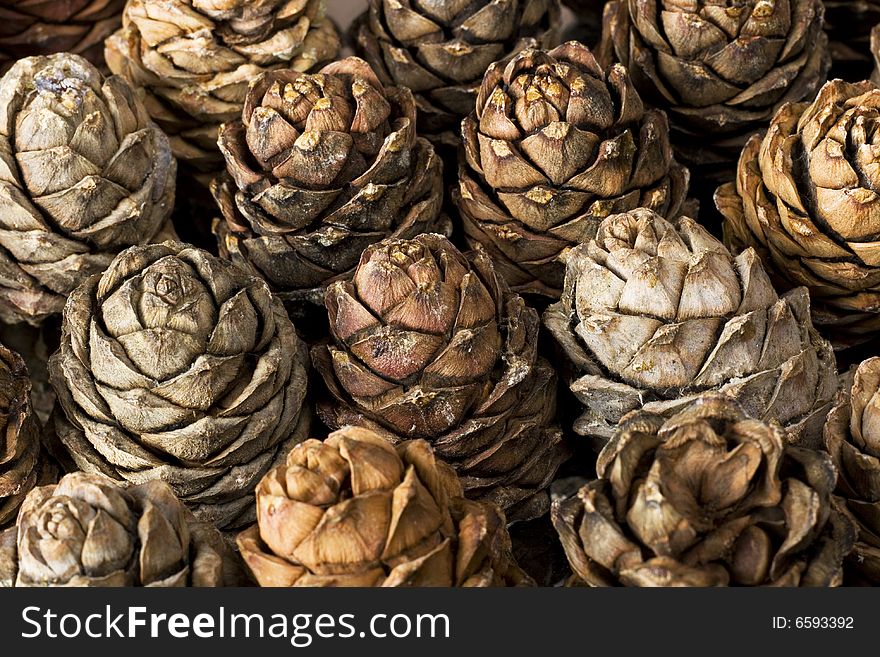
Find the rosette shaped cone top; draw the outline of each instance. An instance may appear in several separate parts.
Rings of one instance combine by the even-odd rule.
[[[565,267],[557,258],[568,248],[592,238],[600,221],[609,215],[644,206],[670,217],[677,216],[688,188],[688,173],[672,156],[666,119],[661,111],[646,109],[623,67],[616,64],[604,72],[588,49],[574,41],[550,51],[525,51],[506,65],[495,65],[487,71],[477,99],[476,110],[462,124],[466,162],[459,165],[459,187],[454,193],[469,243],[482,245],[496,263],[496,268],[514,290],[559,298]]]
[[[786,437],[778,425],[750,418],[734,400],[718,393],[708,394],[670,418],[644,412],[634,413],[624,420],[615,435],[599,456],[596,478],[570,497],[553,501],[552,518],[576,577],[591,586],[836,586],[842,584],[843,560],[853,546],[854,526],[831,500],[837,474],[826,452],[786,445]]]
[[[671,223],[647,210],[641,209],[607,218],[600,226],[596,239],[572,250],[568,255],[566,282],[561,301],[547,309],[545,324],[569,358],[574,373],[569,387],[585,408],[573,430],[600,443],[610,438],[618,421],[628,412],[641,408],[667,416],[683,407],[701,391],[720,390],[741,401],[748,414],[766,421],[779,421],[791,434],[792,440],[816,448],[821,441],[822,427],[838,384],[831,345],[817,334],[810,320],[808,292],[802,287],[780,297],[774,290],[754,250],[748,249],[735,258],[721,243],[688,217]]]
[[[19,355],[0,344],[0,528],[11,523],[28,492],[36,485],[51,474],[45,463],[40,444],[40,430],[31,406],[30,395],[31,387],[25,363]]]
[[[326,283],[353,270],[364,248],[388,236],[406,238],[440,229],[440,211],[443,197],[442,164],[429,143],[416,135],[416,110],[412,95],[406,88],[383,87],[366,61],[353,57],[334,63],[313,75],[284,70],[266,73],[249,88],[241,119],[222,125],[219,142],[229,172],[214,183],[213,190],[225,219],[214,224],[221,252],[262,275],[282,299],[294,305],[306,301],[322,304]]]
[[[149,243],[170,230],[169,218],[174,201],[176,166],[167,138],[150,119],[142,104],[125,80],[115,76],[105,77],[87,61],[72,54],[20,59],[0,81],[0,319],[10,323],[26,321],[35,324],[62,310],[69,293],[86,278],[105,269],[116,253],[132,245]]]
[[[489,65],[528,48],[550,48],[560,43],[560,0],[370,0],[368,9],[353,25],[358,53],[369,61],[384,83],[408,87],[414,92],[419,111],[419,132],[430,139],[457,146],[460,120],[471,112],[480,82]]]
[[[325,441],[309,440],[295,447],[284,464],[268,472],[257,488],[257,524],[240,534],[237,540],[242,557],[260,586],[473,587],[528,585],[532,580],[515,564],[503,514],[493,505],[465,500],[457,477],[448,465],[436,459],[429,445],[423,440],[405,441],[393,446],[384,436],[364,428],[346,427],[331,434]]]
[[[24,501],[16,525],[0,537],[0,584],[25,587],[32,586],[114,587],[127,586],[178,587],[194,586],[211,587],[235,584],[237,568],[219,532],[210,524],[197,521],[164,482],[152,481],[139,485],[121,485],[103,476],[76,472],[63,477],[58,484],[34,488]]]
[[[121,24],[121,16],[126,0],[4,0],[0,9],[0,72],[5,71],[14,60],[29,56],[46,55],[63,52],[81,55],[97,66],[103,67],[103,43]]]
[[[550,364],[537,356],[538,314],[504,286],[485,254],[477,253],[470,262],[442,235],[421,235],[411,241],[387,240],[366,249],[351,281],[334,283],[328,288],[326,302],[334,344],[313,347],[313,361],[330,393],[318,404],[318,412],[331,428],[349,424],[384,427],[402,439],[426,439],[437,455],[455,468],[470,499],[497,503],[511,522],[540,516],[550,507],[546,489],[568,454],[556,422],[556,375]]]
[[[845,346],[866,340],[880,330],[880,140],[880,90],[870,82],[850,84],[837,79],[825,85],[812,104],[786,104],[773,119],[765,136],[752,136],[739,161],[736,182],[719,187],[715,196],[717,207],[725,217],[725,241],[733,250],[753,246],[763,257],[769,272],[780,289],[800,285],[808,286],[812,299],[814,322],[837,344]]]
[[[880,23],[880,0],[824,0],[825,11],[824,24],[830,41],[829,45],[833,64],[832,74],[854,81],[866,78],[871,71],[870,38],[872,28]]]
[[[782,104],[812,98],[826,77],[830,63],[826,35],[822,30],[824,9],[821,0],[691,0],[616,0],[606,5],[602,56],[617,59],[629,68],[633,81],[646,101],[667,111],[673,130],[672,138],[681,159],[690,167],[701,165],[700,174],[730,178],[728,174],[749,134],[763,127]]]
[[[847,579],[856,583],[880,585],[880,358],[874,357],[858,365],[852,386],[844,389],[839,403],[830,412],[825,429],[825,446],[838,470],[837,494],[844,499],[845,505],[858,527],[858,539],[846,565]]]
[[[84,471],[138,484],[154,479],[165,481],[199,518],[232,529],[253,521],[253,490],[260,478],[307,435],[309,414],[303,406],[309,357],[280,301],[272,296],[264,282],[222,259],[181,243],[168,243],[132,248],[117,257],[103,275],[90,278],[72,294],[64,312],[61,347],[50,359],[50,378],[60,400],[54,414],[55,446],[59,459]]]
[[[105,55],[110,69],[144,90],[147,109],[155,120],[170,137],[173,150],[178,159],[196,173],[213,173],[222,168],[222,158],[216,146],[218,129],[221,123],[239,118],[249,83],[263,71],[279,68],[306,71],[335,58],[341,45],[336,29],[325,15],[325,0],[128,0],[123,17],[123,28],[106,41]]]

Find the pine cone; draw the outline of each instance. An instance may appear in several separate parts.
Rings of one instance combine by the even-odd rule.
[[[334,345],[313,347],[313,361],[331,395],[320,403],[317,411],[328,425],[335,428],[349,424],[384,427],[404,439],[421,438],[430,442],[437,455],[456,468],[469,499],[497,503],[512,521],[539,517],[550,507],[546,489],[567,453],[554,422],[556,407],[556,376],[550,364],[537,356],[538,314],[503,286],[485,255],[477,254],[470,263],[446,239],[438,235],[421,235],[411,241],[387,240],[367,248],[350,282],[335,282],[328,288],[326,299]]]
[[[216,257],[187,245],[168,242],[158,245],[131,248],[115,259],[103,276],[93,276],[72,294],[64,312],[62,344],[50,360],[50,377],[60,400],[53,417],[60,459],[82,470],[137,484],[154,479],[164,480],[198,517],[224,528],[236,528],[253,521],[253,487],[308,431],[309,412],[304,408],[308,355],[280,301],[272,297],[265,282]]]
[[[576,374],[569,387],[585,408],[574,427],[576,433],[602,441],[611,437],[618,421],[627,413],[640,408],[667,416],[686,405],[694,395],[706,390],[721,390],[741,401],[749,415],[784,425],[796,441],[816,447],[837,385],[833,351],[811,326],[808,293],[802,287],[779,298],[754,251],[749,249],[734,258],[726,248],[693,220],[684,217],[673,225],[645,208],[610,217],[600,225],[596,239],[569,252],[563,298],[545,313],[545,324],[570,359]]]
[[[870,72],[870,35],[873,27],[880,23],[880,0],[824,0],[825,12],[825,28],[830,40],[829,46],[833,64],[832,77],[844,77],[851,81],[858,81],[866,78]]]
[[[0,10],[0,73],[5,72],[15,60],[29,56],[46,55],[62,52],[80,55],[99,67],[104,68],[103,49],[104,40],[120,26],[125,0],[4,0]]]
[[[813,316],[817,326],[841,346],[861,342],[880,330],[880,205],[880,176],[876,164],[878,150],[873,132],[880,127],[880,90],[868,82],[849,84],[837,79],[825,85],[813,103],[788,104],[775,115],[766,134],[751,137],[739,161],[736,183],[725,184],[716,193],[716,205],[725,218],[725,242],[734,250],[753,245],[760,254],[779,288],[807,285],[813,300]]]
[[[870,358],[859,365],[851,388],[847,386],[843,391],[841,400],[830,412],[825,428],[825,446],[838,471],[837,492],[845,501],[845,505],[858,526],[858,541],[846,564],[846,575],[855,582],[876,585],[880,584],[880,358]]]
[[[44,483],[53,475],[43,456],[40,444],[40,428],[32,410],[30,398],[31,386],[26,365],[19,355],[0,344],[0,430],[2,437],[0,444],[0,529],[14,521],[17,512],[25,497],[34,486]]]
[[[339,37],[331,21],[325,18],[325,0],[302,0],[296,3],[280,0],[129,0],[124,13],[124,28],[107,40],[105,56],[112,71],[125,77],[135,86],[144,88],[146,106],[152,117],[170,137],[174,154],[194,172],[212,174],[222,168],[222,158],[216,146],[218,129],[221,123],[239,118],[249,83],[263,71],[280,68],[307,71],[335,58],[340,48]]]
[[[549,48],[559,43],[560,13],[559,0],[435,0],[428,2],[417,0],[369,0],[369,8],[353,25],[352,30],[358,46],[358,53],[368,61],[385,84],[409,87],[414,93],[418,107],[419,133],[434,141],[457,146],[459,122],[472,111],[481,79],[489,65],[528,48]]]
[[[614,58],[626,65],[639,92],[647,102],[667,111],[673,129],[672,139],[681,160],[704,177],[731,178],[728,174],[749,134],[763,127],[781,105],[812,97],[826,78],[830,63],[826,36],[822,30],[824,9],[820,0],[744,0],[734,3],[723,0],[708,0],[647,2],[643,0],[615,0],[606,6],[603,40],[603,58]]]
[[[725,395],[709,394],[669,419],[650,413],[636,413],[628,417],[600,455],[597,465],[598,478],[582,487],[574,497],[554,501],[552,517],[575,575],[590,586],[626,585],[631,586],[838,586],[842,579],[842,561],[852,547],[854,531],[848,519],[831,503],[836,475],[828,455],[820,451],[785,446],[786,438],[777,426],[748,417],[736,402]]]
[[[470,244],[482,243],[513,290],[559,297],[565,269],[557,257],[565,250],[594,236],[598,223],[608,215],[645,206],[667,216],[677,216],[687,190],[689,173],[673,160],[664,113],[645,109],[623,66],[614,65],[605,74],[587,48],[573,41],[550,52],[526,51],[506,65],[494,65],[487,71],[477,101],[477,110],[461,124],[467,163],[459,168],[459,188],[454,194]]]
[[[416,108],[409,90],[383,87],[366,61],[349,57],[312,76],[285,70],[266,73],[252,84],[245,101],[242,119],[222,126],[219,143],[226,160],[228,174],[214,182],[213,191],[226,220],[215,223],[221,253],[261,274],[283,300],[297,304],[307,300],[323,304],[324,287],[333,279],[351,273],[365,247],[389,236],[405,238],[439,229],[442,200],[442,164],[429,143],[415,135]]]
[[[404,441],[394,447],[382,436],[366,429],[347,427],[331,434],[325,441],[309,440],[299,445],[289,454],[286,466],[279,466],[265,476],[257,488],[258,523],[238,536],[240,554],[261,586],[341,586],[424,587],[528,585],[531,579],[515,564],[503,515],[495,506],[463,500],[461,486],[450,466],[436,460],[426,441]]]
[[[25,321],[35,324],[62,311],[67,296],[86,278],[105,269],[115,254],[129,246],[151,242],[170,230],[169,218],[174,200],[176,165],[165,136],[150,120],[143,106],[125,81],[115,76],[104,78],[94,66],[78,56],[64,54],[20,60],[0,81],[0,295],[0,319],[12,323]]]
[[[106,587],[133,586],[169,587],[235,585],[237,568],[218,531],[207,523],[198,522],[176,497],[168,485],[154,480],[137,486],[121,486],[102,476],[76,472],[63,477],[58,484],[36,488],[27,495],[15,528],[7,530],[7,538],[15,537],[14,550],[6,550],[6,558],[0,560],[0,583],[22,587],[43,586]]]

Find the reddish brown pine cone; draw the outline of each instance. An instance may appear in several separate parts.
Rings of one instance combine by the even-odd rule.
[[[214,225],[221,253],[264,277],[293,311],[308,302],[322,304],[327,283],[351,273],[364,249],[387,236],[407,238],[426,232],[442,231],[447,220],[440,214],[442,202],[442,164],[427,141],[416,136],[416,107],[410,90],[383,86],[367,63],[353,56],[330,65],[313,75],[286,70],[268,72],[253,82],[247,94],[241,119],[222,125],[219,142],[228,172],[211,186],[224,217]]]
[[[518,296],[508,291],[485,255],[479,253],[469,262],[441,235],[421,235],[410,241],[388,239],[366,249],[351,281],[333,283],[327,291],[326,302],[334,344],[312,348],[313,360],[330,394],[319,403],[318,413],[332,428],[350,424],[385,427],[402,439],[419,438],[429,441],[437,455],[454,466],[470,499],[493,502],[503,508],[511,522],[543,515],[549,504],[546,488],[567,455],[556,420],[556,376],[551,366],[537,355],[538,315]]]

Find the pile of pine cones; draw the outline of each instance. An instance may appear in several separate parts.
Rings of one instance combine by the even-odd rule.
[[[880,1],[762,0],[560,0],[264,0],[72,0],[59,4],[13,0],[0,9],[0,374],[0,582],[12,586],[510,586],[533,585],[723,586],[880,584],[880,172],[880,30]]]

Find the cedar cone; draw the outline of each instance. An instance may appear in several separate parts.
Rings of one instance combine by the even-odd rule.
[[[845,385],[838,404],[830,412],[825,428],[825,446],[838,470],[837,493],[843,498],[845,505],[858,527],[858,540],[852,553],[846,563],[846,576],[855,583],[880,585],[880,358],[871,358],[858,365],[851,387]]]
[[[63,52],[80,55],[101,69],[105,69],[103,54],[104,40],[120,27],[125,0],[4,0],[0,10],[0,74],[4,73],[18,59],[30,56],[47,55]]]
[[[229,173],[214,182],[213,191],[226,220],[214,223],[221,253],[264,277],[278,295],[295,309],[307,301],[323,304],[324,289],[330,281],[350,274],[366,246],[390,236],[405,238],[441,229],[442,164],[429,143],[415,134],[415,105],[409,89],[384,88],[366,62],[353,57],[331,64],[315,75],[286,70],[266,72],[249,87],[241,119],[222,125],[219,142]]]
[[[238,569],[219,532],[211,525],[197,521],[178,499],[167,484],[153,480],[140,485],[120,485],[102,476],[77,472],[63,477],[58,484],[36,488],[27,495],[15,527],[0,535],[0,584],[23,587],[42,586],[92,587],[148,586],[153,587],[220,586],[236,584]]]
[[[3,436],[0,446],[0,529],[12,523],[26,495],[37,485],[47,483],[56,475],[52,466],[47,463],[40,444],[40,427],[32,410],[30,397],[31,386],[26,365],[19,355],[0,344],[0,430]]]
[[[462,487],[449,465],[437,460],[425,440],[405,441],[393,447],[384,436],[362,428],[346,427],[331,434],[325,441],[309,440],[295,447],[286,462],[267,474],[257,488],[258,523],[238,536],[242,557],[261,586],[290,586],[475,587],[525,585],[533,583],[514,561],[503,514],[495,506],[462,499]]]
[[[560,0],[374,0],[368,0],[369,8],[351,27],[359,54],[370,63],[384,84],[408,87],[413,91],[418,107],[419,133],[435,142],[457,147],[460,120],[471,112],[483,74],[492,62],[504,60],[528,48],[552,48],[560,42]]]
[[[724,232],[726,243],[735,251],[752,245],[759,253],[780,290],[804,284],[810,290],[815,324],[839,346],[847,346],[867,340],[880,329],[880,170],[876,164],[880,153],[880,89],[870,82],[851,84],[836,79],[826,84],[812,103],[787,104],[775,115],[766,134],[753,136],[743,151],[738,165],[736,182],[725,184],[716,191],[716,206],[725,217]]]
[[[826,452],[786,446],[787,438],[777,425],[750,418],[735,401],[724,395],[710,393],[670,418],[640,411],[625,418],[597,462],[598,479],[585,484],[575,496],[554,501],[552,517],[576,577],[590,586],[837,586],[842,582],[843,560],[852,547],[854,531],[851,523],[831,500],[837,474]]]
[[[824,9],[821,0],[703,0],[616,0],[606,5],[603,38],[603,59],[620,61],[629,68],[633,83],[646,101],[667,111],[672,127],[672,140],[680,159],[703,177],[730,180],[729,171],[749,135],[764,125],[783,104],[812,98],[826,78],[830,63],[826,36],[822,29]]]
[[[720,242],[689,217],[671,223],[648,210],[640,209],[609,217],[600,225],[596,239],[572,249],[568,254],[566,281],[562,299],[545,313],[544,322],[566,354],[574,371],[569,386],[583,406],[583,414],[575,423],[575,432],[601,443],[610,439],[620,418],[639,407],[665,416],[677,411],[703,390],[721,390],[740,400],[752,416],[784,425],[794,440],[815,448],[820,444],[823,423],[838,385],[831,345],[817,334],[810,320],[808,292],[802,287],[780,297],[774,290],[755,252],[750,248],[735,258]]]
[[[402,439],[426,439],[437,455],[455,467],[469,499],[497,503],[512,522],[541,516],[550,506],[546,489],[568,453],[556,423],[556,375],[549,363],[537,355],[538,314],[507,289],[484,254],[477,253],[470,262],[442,235],[421,235],[410,241],[388,239],[366,249],[351,281],[333,283],[327,290],[326,302],[334,344],[315,346],[312,359],[329,393],[318,405],[319,414],[331,428],[351,424],[385,428]]]
[[[64,312],[61,347],[50,359],[50,378],[60,401],[54,413],[55,451],[65,465],[138,485],[155,478],[166,482],[199,518],[233,530],[254,520],[253,486],[308,432],[309,410],[304,404],[309,356],[279,300],[273,297],[264,281],[219,258],[187,245],[170,242],[130,249],[116,258],[104,274],[91,277],[71,295]]]
[[[249,83],[264,71],[274,69],[311,70],[337,57],[340,45],[336,28],[325,16],[325,0],[128,0],[123,17],[123,28],[106,41],[105,57],[112,71],[127,78],[135,87],[143,88],[148,112],[169,136],[175,156],[193,173],[207,183],[222,166],[222,158],[216,146],[219,124],[239,118]]]
[[[37,324],[62,311],[66,300],[75,287],[91,275],[103,271],[118,252],[132,245],[149,243],[173,235],[169,219],[174,201],[176,166],[167,138],[152,121],[130,86],[119,76],[104,77],[95,67],[77,55],[62,54],[19,60],[0,81],[0,245],[0,319],[9,323],[26,322]]]

